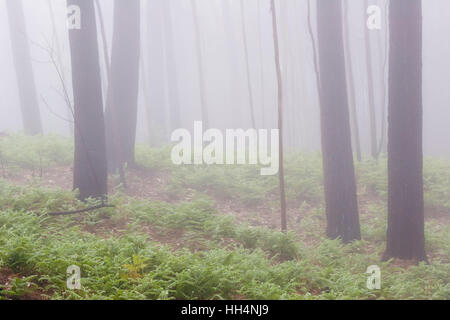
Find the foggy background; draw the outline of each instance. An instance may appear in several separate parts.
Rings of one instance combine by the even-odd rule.
[[[198,0],[197,4],[203,65],[205,74],[207,107],[210,115],[210,126],[217,128],[250,128],[251,124],[240,4],[240,0]],[[161,108],[168,109],[170,95],[177,94],[180,102],[182,126],[191,129],[194,120],[200,120],[200,95],[193,15],[190,0],[170,0],[172,5],[171,20],[165,20],[161,10],[149,7],[150,0],[142,0],[142,39],[141,58],[148,77],[157,77],[163,89],[161,93]],[[311,40],[307,26],[307,0],[278,0],[277,5],[285,107],[285,139],[288,146],[309,150],[320,150],[319,108],[313,62]],[[448,38],[450,34],[450,2],[446,0],[423,0],[424,50],[423,88],[424,92],[424,148],[426,155],[450,156],[450,42]],[[63,69],[67,76],[67,89],[71,89],[70,62],[65,0],[50,0],[54,12],[57,34],[53,32],[48,0],[23,0],[36,85],[44,129],[44,133],[70,134],[67,108],[62,95],[61,82],[49,57],[48,49],[55,48],[58,40],[63,56]],[[277,90],[269,0],[245,0],[245,21],[250,67],[250,76],[257,128],[276,128]],[[9,35],[9,29],[4,0],[0,0],[0,131],[16,132],[22,130],[19,98]],[[356,100],[363,151],[368,154],[370,148],[369,119],[364,44],[364,30],[366,19],[364,1],[350,1],[351,57],[353,65],[356,89]],[[371,31],[371,37],[378,130],[380,136],[381,111],[380,89],[385,77],[383,67],[385,36],[385,16],[383,15],[382,30]],[[167,55],[163,55],[163,61],[154,61],[156,49],[162,49],[155,37],[155,30],[168,23],[173,27],[174,64],[178,80],[172,87],[168,82],[166,63]],[[137,136],[140,143],[148,140],[144,88],[141,80]],[[113,8],[113,0],[100,0],[105,21],[108,44],[111,48]],[[102,68],[102,81],[106,83],[101,39],[99,38],[99,58]],[[380,5],[384,14],[385,0],[373,1],[369,3]],[[313,1],[312,23],[315,29],[315,10]]]

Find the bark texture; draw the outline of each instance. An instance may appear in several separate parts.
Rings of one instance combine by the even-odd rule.
[[[101,81],[100,72],[94,3],[90,0],[67,0],[68,5],[76,5],[80,7],[82,14],[82,29],[69,30],[69,38],[71,55],[72,75],[74,102],[75,153],[74,158],[74,189],[79,189],[79,199],[84,200],[90,197],[104,199],[107,193],[107,174],[106,151]]]
[[[360,239],[360,231],[354,167],[351,140],[351,136],[346,83],[345,62],[342,26],[342,4],[340,0],[317,0],[318,41],[320,86],[322,146],[327,224],[327,236],[332,239],[340,238],[345,242]]]
[[[140,0],[116,0],[114,3],[114,28],[112,44],[110,75],[106,106],[107,140],[109,168],[112,171],[120,170],[126,164],[131,166],[135,164],[134,154],[136,135],[139,82],[140,30]]]
[[[388,170],[389,178],[388,211],[387,246],[384,258],[394,258],[426,260],[424,229],[423,161],[422,136],[423,109],[422,104],[422,13],[420,0],[397,0],[390,2],[390,50],[389,89]]]

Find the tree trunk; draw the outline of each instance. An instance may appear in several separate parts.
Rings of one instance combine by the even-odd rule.
[[[370,41],[370,31],[366,25],[366,18],[367,16],[364,12],[364,22],[363,26],[365,31],[365,42],[366,64],[367,72],[368,94],[369,118],[370,127],[371,147],[371,154],[373,158],[378,159],[377,131],[377,126],[375,106],[374,87],[373,74],[372,59],[372,55]],[[367,0],[365,2],[365,8],[369,7],[369,1]]]
[[[196,0],[191,0],[191,5],[194,25],[195,39],[196,48],[197,52],[197,59],[198,71],[200,90],[201,108],[202,118],[204,128],[208,129],[210,124],[209,122],[209,118],[206,99],[204,72],[201,41],[200,36],[200,31],[198,19],[197,7]]]
[[[320,95],[321,89],[319,69],[318,56],[318,50],[315,37],[314,34],[312,22],[311,0],[307,0],[307,21],[308,33],[311,39],[312,55],[313,61],[314,75],[315,75],[314,79],[316,83],[316,86],[319,104],[320,106]]]
[[[424,229],[423,161],[422,136],[423,117],[422,94],[422,9],[420,0],[398,0],[390,2],[390,53],[389,84],[389,119],[388,172],[389,178],[387,246],[384,258],[416,259],[420,261],[426,261]]]
[[[137,118],[137,110],[139,86],[140,22],[140,0],[127,0],[129,1],[116,0],[114,3],[114,30],[112,43],[110,77],[107,98],[106,108],[107,140],[109,167],[110,171],[120,170],[126,164],[133,166],[135,162],[134,154],[136,134]]]
[[[101,40],[102,38],[103,56],[104,61],[105,65],[106,83],[106,88],[108,88],[110,79],[110,65],[111,61],[110,61],[108,45],[106,36],[105,25],[104,21],[102,8],[99,0],[95,0],[94,4],[97,10],[97,16],[99,21]],[[108,92],[106,92],[105,96],[107,96]]]
[[[281,230],[286,233],[287,229],[287,224],[286,201],[285,191],[284,172],[283,142],[283,106],[282,75],[281,71],[279,49],[278,30],[276,8],[274,0],[271,0],[271,8],[273,32],[273,36],[275,56],[275,62],[277,78],[278,92],[278,116],[279,142],[279,173],[278,171],[279,179],[280,196],[281,218]]]
[[[261,94],[260,92],[261,98],[261,128],[266,128],[266,117],[265,112],[266,114],[265,105],[265,77],[264,70],[265,72],[264,63],[263,38],[263,34],[262,30],[263,28],[261,14],[261,1],[257,1],[257,7],[258,37],[258,46],[260,66],[260,84]]]
[[[381,106],[381,130],[378,149],[378,155],[382,153],[382,152],[386,153],[387,149],[387,100],[387,93],[388,85],[386,79],[387,69],[388,65],[389,49],[389,26],[388,21],[386,16],[386,22],[384,27],[385,31],[385,43],[383,47],[381,32],[378,33],[378,42],[379,48],[382,53],[383,59],[382,70],[382,77],[380,85],[381,87],[381,95],[382,99]],[[387,14],[389,7],[389,0],[386,0],[385,9],[385,13]]]
[[[327,236],[333,239],[340,238],[345,242],[360,239],[360,231],[357,198],[351,139],[345,71],[345,61],[342,28],[342,4],[340,0],[331,1],[327,0],[317,0],[317,11],[318,31],[321,115],[322,145],[325,195],[327,219]]]
[[[17,82],[22,115],[23,126],[25,133],[31,135],[42,134],[42,125],[32,65],[31,60],[30,52],[23,8],[21,0],[6,0],[6,6],[10,32],[10,39],[11,43]]]
[[[240,0],[241,12],[241,21],[243,40],[245,60],[246,62],[246,67],[247,85],[249,102],[250,114],[250,118],[252,125],[253,128],[256,128],[255,116],[254,111],[253,94],[252,90],[251,77],[250,71],[249,56],[247,40],[247,35],[245,23],[245,13],[244,0]]]
[[[352,125],[351,127],[352,131],[352,135],[354,139],[354,144],[356,151],[357,160],[360,161],[362,160],[361,150],[360,133],[358,119],[358,114],[356,106],[356,102],[355,85],[353,69],[350,46],[350,32],[348,10],[349,12],[348,3],[349,0],[344,0],[343,4],[344,8],[343,12],[344,12],[343,22],[344,28],[344,41],[346,61],[347,79],[349,95],[350,116]]]
[[[74,189],[79,189],[79,199],[84,200],[90,197],[104,199],[107,193],[107,170],[105,137],[101,83],[94,3],[90,0],[67,0],[68,5],[78,5],[83,15],[82,27],[80,30],[74,29],[69,31],[69,39],[71,52],[72,78],[74,101],[75,154],[74,159]]]

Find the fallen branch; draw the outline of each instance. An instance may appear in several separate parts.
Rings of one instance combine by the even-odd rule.
[[[57,212],[49,213],[50,216],[57,216],[70,215],[83,213],[99,209],[106,208],[113,208],[116,206],[112,205],[100,204],[102,205],[99,205],[91,207],[84,209],[72,211],[61,212]]]

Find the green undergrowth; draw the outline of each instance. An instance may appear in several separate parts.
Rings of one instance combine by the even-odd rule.
[[[13,134],[0,139],[0,163],[3,176],[10,175],[19,174],[22,169],[31,169],[36,175],[41,174],[43,170],[53,166],[64,165],[71,165],[73,158],[73,145],[72,141],[66,138],[54,135],[42,136],[28,136],[17,134]]]
[[[412,266],[405,269],[390,262],[381,263],[379,259],[383,246],[370,238],[344,246],[339,240],[329,240],[315,233],[315,244],[307,246],[292,233],[285,234],[264,228],[254,228],[238,223],[216,211],[209,200],[198,199],[188,203],[172,204],[161,202],[153,203],[114,195],[111,200],[116,206],[83,216],[55,218],[45,214],[47,206],[57,209],[83,206],[74,199],[73,193],[42,189],[12,187],[2,181],[0,195],[3,209],[0,213],[0,269],[6,269],[20,275],[10,289],[2,294],[3,298],[14,298],[13,293],[21,293],[26,279],[28,291],[36,290],[55,299],[377,299],[418,299],[423,298],[450,299],[450,286],[448,279],[450,264],[447,254],[427,265]],[[450,239],[449,227],[437,231],[437,226],[428,225],[430,252],[445,253]],[[366,267],[374,264],[381,266],[383,286],[381,290],[366,289]],[[146,232],[147,225],[157,229],[160,236],[176,230],[188,237],[180,239],[184,245],[175,249],[169,240],[166,244]],[[69,290],[66,286],[66,268],[71,265],[78,265],[82,271],[82,290]],[[121,226],[119,233],[103,232],[125,218],[127,223]],[[200,249],[195,248],[195,242],[202,239],[206,245]],[[13,190],[18,194],[17,199],[8,199]],[[306,226],[315,221],[314,214],[309,222],[305,219]],[[224,247],[224,240],[230,240]]]
[[[251,225],[233,214],[222,212],[217,204],[225,200],[232,202],[248,213],[258,214],[263,207],[277,208],[278,177],[261,177],[257,166],[174,166],[169,162],[170,148],[152,149],[142,145],[137,148],[136,157],[139,165],[156,173],[163,173],[168,177],[165,192],[172,196],[174,201],[156,201],[131,197],[124,191],[109,196],[110,203],[115,206],[78,215],[51,217],[47,213],[85,208],[97,202],[80,203],[76,198],[76,192],[44,188],[38,182],[22,187],[8,180],[9,173],[20,174],[21,170],[37,170],[70,164],[73,148],[69,140],[57,137],[29,137],[14,135],[0,140],[0,155],[5,161],[6,179],[0,179],[0,280],[8,276],[8,281],[0,281],[0,299],[16,299],[26,296],[57,299],[450,299],[450,242],[449,207],[450,169],[448,160],[425,158],[424,179],[427,208],[434,208],[433,214],[426,219],[426,245],[431,264],[407,265],[395,261],[381,262],[380,258],[385,247],[387,178],[385,157],[377,161],[367,160],[356,164],[360,210],[361,231],[363,240],[344,245],[338,240],[326,239],[320,154],[289,154],[286,158],[286,179],[291,231],[285,234],[269,227]],[[377,264],[381,270],[381,290],[367,290],[367,267]],[[71,264],[81,268],[81,290],[68,289],[66,271]],[[275,209],[271,214],[279,215]]]

